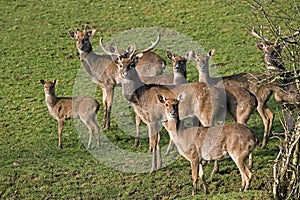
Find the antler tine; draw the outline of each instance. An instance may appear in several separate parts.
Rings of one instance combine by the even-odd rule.
[[[102,43],[102,37],[100,37],[100,41],[99,42],[100,46],[105,53],[111,56],[119,56],[117,57],[121,56],[121,55],[116,47],[115,48],[115,52],[111,52],[106,50]]]
[[[254,28],[250,30],[247,28],[245,28],[247,32],[251,35],[255,37],[263,40],[267,45],[271,45],[272,44],[267,38],[263,36],[261,27],[260,30],[260,34],[258,34]]]
[[[282,37],[282,40],[287,43],[292,44],[298,44],[300,43],[296,40],[294,39],[297,37],[300,35],[300,28],[297,30],[296,30],[293,34],[285,36]],[[289,39],[293,39],[294,40],[291,40]]]
[[[144,53],[151,50],[155,48],[155,46],[159,43],[160,39],[160,35],[158,33],[158,36],[155,42],[152,42],[151,46],[147,48],[137,52],[136,54],[139,53]]]

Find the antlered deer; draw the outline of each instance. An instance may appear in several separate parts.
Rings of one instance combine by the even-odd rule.
[[[181,105],[180,112],[183,118],[196,116],[204,126],[211,126],[216,116],[223,111],[224,107],[223,100],[223,94],[219,92],[219,90],[215,88],[199,82],[186,84],[182,84],[178,86],[166,86],[151,84],[144,84],[141,80],[135,68],[138,61],[144,54],[141,52],[135,52],[134,48],[132,52],[128,58],[123,58],[116,52],[108,52],[109,54],[119,56],[115,60],[119,69],[119,73],[122,78],[122,92],[124,97],[133,105],[135,112],[147,125],[149,137],[150,149],[153,153],[152,165],[151,172],[161,167],[161,163],[159,143],[160,120],[166,119],[165,113],[161,104],[156,97],[158,94],[175,95],[183,91],[186,91],[186,101]],[[159,36],[158,39],[148,48],[154,48],[159,40]]]
[[[57,97],[55,93],[55,87],[58,82],[56,78],[53,82],[47,82],[41,79],[40,82],[44,87],[46,105],[47,105],[50,115],[54,117],[58,122],[58,132],[59,138],[58,147],[62,149],[62,132],[65,120],[71,119],[80,118],[83,123],[85,124],[89,131],[89,139],[87,149],[91,149],[92,141],[92,137],[93,133],[97,134],[97,146],[100,146],[100,128],[97,122],[96,118],[96,114],[100,107],[98,102],[94,99],[88,96],[68,97]]]
[[[98,85],[102,90],[102,97],[104,113],[103,119],[103,123],[102,127],[107,130],[110,126],[110,116],[114,93],[114,89],[120,82],[118,74],[118,69],[115,63],[112,61],[110,56],[106,55],[99,55],[94,52],[90,40],[90,38],[96,34],[96,29],[89,31],[87,26],[84,26],[83,31],[77,30],[78,31],[69,30],[69,35],[76,40],[76,46],[80,54],[80,59],[83,66],[91,78],[92,82]],[[145,55],[137,66],[138,71],[140,75],[149,76],[153,76],[162,74],[165,67],[166,63],[163,58],[154,53],[150,51],[144,51]],[[129,52],[124,52],[123,57],[127,56]]]
[[[295,80],[300,78],[295,76],[295,74],[299,74],[299,70],[292,72],[286,69],[282,55],[282,51],[285,49],[285,45],[279,44],[278,39],[273,43],[260,33],[259,35],[254,29],[252,30],[247,30],[250,34],[262,40],[264,42],[257,42],[256,45],[264,54],[264,61],[266,68],[266,76],[264,80],[265,84],[271,85],[273,89],[274,95],[276,101],[283,106],[285,118],[287,125],[288,130],[293,130],[295,121],[293,115],[293,111],[297,110],[297,113],[299,110],[300,94]],[[299,35],[300,33],[298,30],[291,36],[293,37]],[[289,38],[289,36],[285,36],[281,38],[285,41]]]
[[[250,171],[244,162],[247,157],[253,150],[258,142],[257,135],[244,125],[238,123],[221,125],[209,127],[192,127],[186,128],[180,121],[179,117],[180,113],[178,109],[185,100],[186,93],[180,93],[176,99],[160,94],[157,97],[158,99],[164,107],[167,119],[162,122],[164,127],[166,128],[171,138],[174,142],[180,154],[190,162],[192,171],[193,195],[196,194],[198,174],[203,186],[204,192],[207,192],[207,188],[205,183],[203,167],[200,161],[218,160],[231,157],[237,166],[240,172],[242,180],[241,190],[244,191],[248,189],[251,181],[251,173]]]

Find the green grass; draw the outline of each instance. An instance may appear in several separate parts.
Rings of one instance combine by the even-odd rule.
[[[95,96],[101,103],[101,90],[92,85],[81,67],[75,43],[68,35],[67,30],[80,28],[82,24],[88,22],[100,32],[91,40],[96,50],[100,35],[107,40],[123,32],[137,28],[148,28],[152,27],[167,28],[188,36],[207,50],[214,48],[216,52],[213,62],[219,66],[219,73],[223,75],[252,71],[263,71],[262,55],[255,45],[256,40],[245,32],[244,27],[256,25],[250,7],[242,1],[134,1],[69,1],[63,0],[19,1],[2,1],[0,9],[1,37],[0,98],[0,197],[6,199],[154,199],[191,198],[191,173],[189,163],[182,158],[152,174],[123,172],[105,164],[105,160],[97,159],[85,149],[84,143],[79,139],[86,134],[78,134],[78,123],[70,121],[66,124],[63,135],[63,149],[57,149],[57,123],[48,113],[44,100],[43,88],[39,83],[40,79],[50,80],[59,79],[57,90],[58,96],[72,96],[75,82],[81,76],[86,80],[85,87],[92,87],[92,91],[97,91]],[[243,193],[237,192],[241,181],[238,170],[231,160],[221,161],[220,172],[209,182],[210,195],[204,195],[200,190],[194,199],[269,199],[272,177],[272,161],[277,153],[276,140],[271,140],[266,150],[257,148],[254,153],[255,157],[251,190]],[[108,138],[112,144],[133,154],[151,157],[147,152],[149,143],[144,128],[141,148],[134,148],[134,128],[123,129],[121,119],[113,117],[111,130],[101,133],[103,138]],[[248,123],[262,137],[263,124],[256,112]],[[113,161],[115,165],[124,161],[121,157],[113,157],[113,148],[102,152],[102,158]],[[189,81],[197,81],[196,69],[191,67],[188,72]],[[161,142],[164,154],[169,137],[164,131]],[[268,103],[273,111],[277,113],[278,106],[273,99]],[[273,130],[278,132],[282,130],[277,116]],[[212,162],[205,167],[207,177],[212,169]],[[151,164],[143,163],[139,167],[149,168]],[[97,116],[100,123],[102,118],[102,109]],[[20,163],[20,167],[13,165],[14,162]],[[127,111],[120,114],[129,115]],[[164,50],[158,52],[164,55]]]

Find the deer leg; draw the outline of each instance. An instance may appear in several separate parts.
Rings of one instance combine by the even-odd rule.
[[[135,139],[134,146],[137,147],[140,145],[139,140],[139,130],[140,132],[139,127],[141,123],[141,120],[139,116],[135,113],[135,118],[136,130],[136,134]]]
[[[202,165],[200,161],[199,166],[199,176],[202,183],[204,193],[207,194],[208,190],[207,192],[207,188],[204,175],[203,165]]]
[[[111,109],[113,101],[114,92],[114,88],[106,88],[104,89],[103,90],[103,94],[104,116],[103,129],[105,130],[109,129],[110,125],[110,119]]]
[[[231,157],[237,166],[240,172],[242,180],[242,184],[240,190],[241,191],[245,191],[249,188],[251,177],[251,173],[250,171],[244,163],[245,159],[245,157],[244,156],[234,155],[230,154]]]
[[[107,92],[105,88],[102,88],[102,98],[104,113],[102,124],[102,128],[106,129],[105,128],[107,115]]]
[[[92,125],[89,121],[85,123],[87,124],[86,125],[88,129],[89,133],[89,137],[87,149],[90,150],[91,150],[92,140],[93,132]]]
[[[288,131],[291,131],[294,127],[295,124],[293,116],[291,111],[289,110],[287,109],[289,108],[285,108],[283,112],[284,112],[284,116],[286,123],[286,124]]]
[[[212,179],[213,175],[219,171],[219,162],[220,161],[216,160],[214,162],[214,167],[210,175],[210,179]]]
[[[159,142],[160,144],[160,135],[158,131],[157,135],[157,139],[156,150],[157,158],[157,162],[156,164],[158,165],[156,166],[158,170],[159,169],[162,167],[161,153],[160,148]]]
[[[192,184],[193,186],[192,195],[195,195],[197,190],[197,181],[199,170],[199,161],[195,160],[191,160],[190,162],[192,171]]]
[[[98,147],[101,146],[100,137],[100,128],[97,122],[95,121],[94,120],[94,125],[95,129],[94,127],[95,132],[97,135],[97,145]]]
[[[84,123],[87,128],[89,132],[89,138],[87,148],[89,150],[91,149],[92,139],[93,132],[94,126],[92,121],[91,116],[80,116],[81,121]]]
[[[148,126],[149,142],[149,149],[150,153],[152,150],[152,166],[150,172],[151,173],[155,171],[156,171],[157,163],[157,147],[156,149],[157,145],[157,132],[155,132],[154,124],[150,124],[149,122]]]
[[[64,124],[64,120],[59,119],[58,122],[58,133],[59,137],[58,148],[62,148],[62,132]]]
[[[253,165],[253,155],[252,151],[249,155],[248,160],[248,165],[249,169],[252,169]]]
[[[262,105],[261,103],[258,103],[258,105],[257,109],[263,121],[264,127],[264,134],[262,142],[261,148],[265,148],[267,143],[268,137],[269,139],[269,135],[271,128],[271,126],[273,122],[274,115],[269,108],[266,107],[266,105]]]
[[[99,147],[101,145],[100,138],[100,128],[97,122],[96,118],[96,114],[95,113],[93,117],[91,117],[91,120],[93,128],[94,133],[97,134],[97,146]]]
[[[166,155],[169,155],[170,152],[173,151],[174,147],[174,143],[170,138],[168,146],[166,153]]]

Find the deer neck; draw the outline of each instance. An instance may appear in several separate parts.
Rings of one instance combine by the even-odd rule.
[[[186,72],[186,71],[182,73],[180,72],[175,71],[174,74],[174,76],[173,83],[177,85],[180,84],[186,83],[187,82],[186,77],[187,77]]]
[[[173,119],[168,119],[168,121],[164,122],[163,121],[164,126],[170,135],[170,137],[172,137],[174,139],[178,137],[178,132],[181,131],[182,127],[183,124],[180,122],[179,118],[175,119],[171,118]]]
[[[138,102],[138,90],[141,90],[145,85],[141,80],[138,75],[137,72],[135,72],[136,74],[132,76],[134,78],[128,78],[130,79],[124,78],[123,78],[121,83],[122,85],[122,91],[123,95],[127,100],[131,102],[136,103],[137,100]]]
[[[85,61],[89,63],[91,65],[97,61],[98,57],[99,56],[92,51],[88,52],[81,51],[80,54],[80,59],[81,61]]]
[[[58,97],[54,94],[56,93],[45,93],[45,98],[46,104],[49,110],[51,110],[55,105],[58,101]]]
[[[210,76],[208,68],[198,68],[199,76],[199,82],[203,82],[208,83],[210,82]]]

